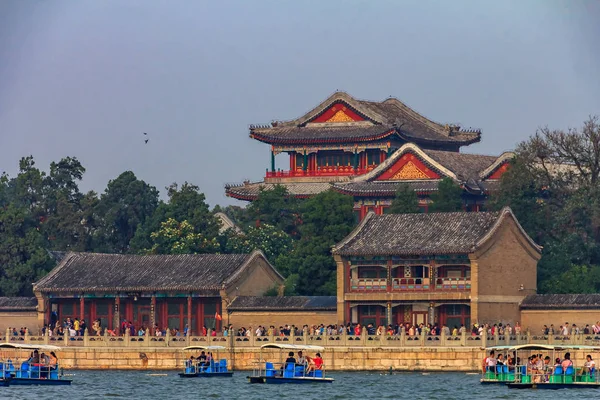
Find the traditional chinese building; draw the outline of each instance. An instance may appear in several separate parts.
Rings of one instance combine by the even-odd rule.
[[[520,317],[519,304],[527,295],[536,293],[537,262],[541,256],[541,249],[526,233],[508,207],[499,212],[468,212],[385,215],[368,214],[350,235],[334,247],[333,252],[337,265],[338,323],[355,323],[381,325],[400,323],[418,324],[427,322],[445,324],[450,327],[488,322],[501,322],[514,324]]]
[[[274,121],[268,126],[250,126],[250,137],[271,145],[271,164],[263,181],[226,186],[226,195],[242,200],[251,201],[257,198],[261,188],[268,189],[278,184],[285,186],[290,194],[299,198],[309,197],[330,188],[354,196],[355,210],[362,218],[369,211],[384,214],[401,182],[407,183],[417,191],[422,209],[427,210],[430,192],[437,190],[438,181],[447,176],[463,187],[465,210],[479,210],[507,166],[512,153],[504,153],[500,157],[458,153],[461,147],[480,141],[480,130],[462,129],[458,126],[433,122],[394,98],[378,102],[357,100],[343,92],[337,92],[300,118],[286,122]],[[275,157],[283,152],[289,157],[289,169],[283,171],[275,169]]]
[[[53,318],[62,321],[67,317],[85,319],[90,327],[93,320],[100,319],[104,328],[115,329],[123,319],[133,322],[136,328],[152,328],[156,323],[162,329],[166,327],[182,331],[187,324],[195,335],[205,326],[210,329],[221,329],[223,311],[236,296],[258,296],[275,287],[283,289],[283,278],[266,259],[261,251],[256,251],[250,254],[150,255],[145,256],[89,253],[67,253],[53,270],[33,286],[37,301],[38,325],[52,322]]]

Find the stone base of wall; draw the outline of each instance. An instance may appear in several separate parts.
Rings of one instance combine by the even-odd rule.
[[[459,348],[447,347],[425,348],[383,348],[338,347],[326,349],[322,354],[327,371],[387,371],[391,368],[398,371],[479,371],[484,351],[478,348]],[[174,370],[182,368],[184,361],[192,355],[197,356],[199,352],[190,352],[179,349],[159,348],[74,348],[63,348],[58,354],[61,366],[67,369],[78,369],[101,370],[105,369],[134,370],[146,369],[153,370]],[[236,370],[251,370],[255,368],[260,357],[260,349],[243,348],[220,353],[218,358],[226,358],[230,366]],[[285,361],[288,352],[270,351],[262,352],[263,358],[277,362]],[[308,356],[314,356],[311,351]]]

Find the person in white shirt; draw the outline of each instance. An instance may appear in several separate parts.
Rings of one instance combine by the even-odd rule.
[[[256,329],[255,333],[256,337],[260,337],[262,334],[262,327],[260,326]]]
[[[595,361],[593,360],[591,355],[587,355],[586,357],[586,361],[584,365],[584,373],[590,374],[589,373],[595,370]]]

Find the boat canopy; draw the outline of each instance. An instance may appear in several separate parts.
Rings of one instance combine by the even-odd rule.
[[[324,347],[321,346],[311,345],[291,344],[275,343],[269,343],[261,346],[261,349],[273,348],[289,350],[303,350],[320,351],[324,351]]]
[[[515,350],[519,351],[524,350],[583,350],[598,351],[600,350],[600,346],[580,345],[558,344],[554,345],[538,344],[524,344],[510,347],[510,350]]]
[[[58,346],[50,345],[36,344],[14,343],[1,343],[0,348],[7,349],[16,349],[35,350],[54,351],[58,351],[62,349]]]
[[[211,346],[199,345],[195,345],[193,346],[189,346],[182,349],[185,350],[223,350],[227,348],[223,346]]]

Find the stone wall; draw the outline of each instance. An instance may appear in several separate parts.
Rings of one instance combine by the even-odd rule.
[[[5,312],[0,312],[0,332],[4,333],[8,327],[16,327],[18,331],[22,327],[26,327],[32,332],[37,333],[41,330],[42,326],[38,324],[37,313],[36,311],[9,311]]]
[[[591,326],[600,320],[600,314],[599,310],[590,310],[572,309],[570,310],[521,310],[521,325],[525,328],[529,329],[532,334],[537,335],[542,334],[543,325],[547,325],[549,328],[552,323],[554,325],[555,333],[558,334],[559,327],[567,322],[571,330],[573,324],[576,324],[582,331],[586,324]]]
[[[328,349],[323,354],[326,370],[344,371],[351,370],[372,370],[387,371],[391,368],[400,371],[478,371],[484,352],[479,348],[387,348],[337,347]],[[174,370],[181,368],[185,360],[191,355],[197,355],[196,352],[187,352],[180,349],[156,348],[63,348],[58,355],[62,366],[66,369],[129,369]],[[247,348],[221,352],[218,358],[226,358],[230,366],[237,370],[252,370],[260,357],[260,350]],[[286,355],[277,351],[263,351],[263,358],[277,362],[284,361]],[[315,354],[308,352],[309,356]]]
[[[431,348],[387,348],[383,347],[373,348],[352,347],[342,348],[328,348],[323,354],[326,371],[387,371],[391,368],[396,371],[462,371],[467,372],[480,371],[481,361],[484,357],[484,350],[480,348],[449,347]],[[100,370],[104,369],[133,370],[176,370],[182,368],[185,359],[196,354],[179,349],[137,348],[67,348],[60,351],[58,355],[62,366],[66,369],[79,369]],[[252,370],[260,356],[259,349],[236,349],[232,352],[227,351],[220,353],[219,358],[226,358],[234,370]],[[285,354],[275,351],[262,351],[263,358],[276,362],[284,362]],[[576,365],[583,365],[586,353],[582,351],[571,351],[572,357]],[[562,358],[564,354],[555,354]],[[309,357],[315,354],[308,352]]]

